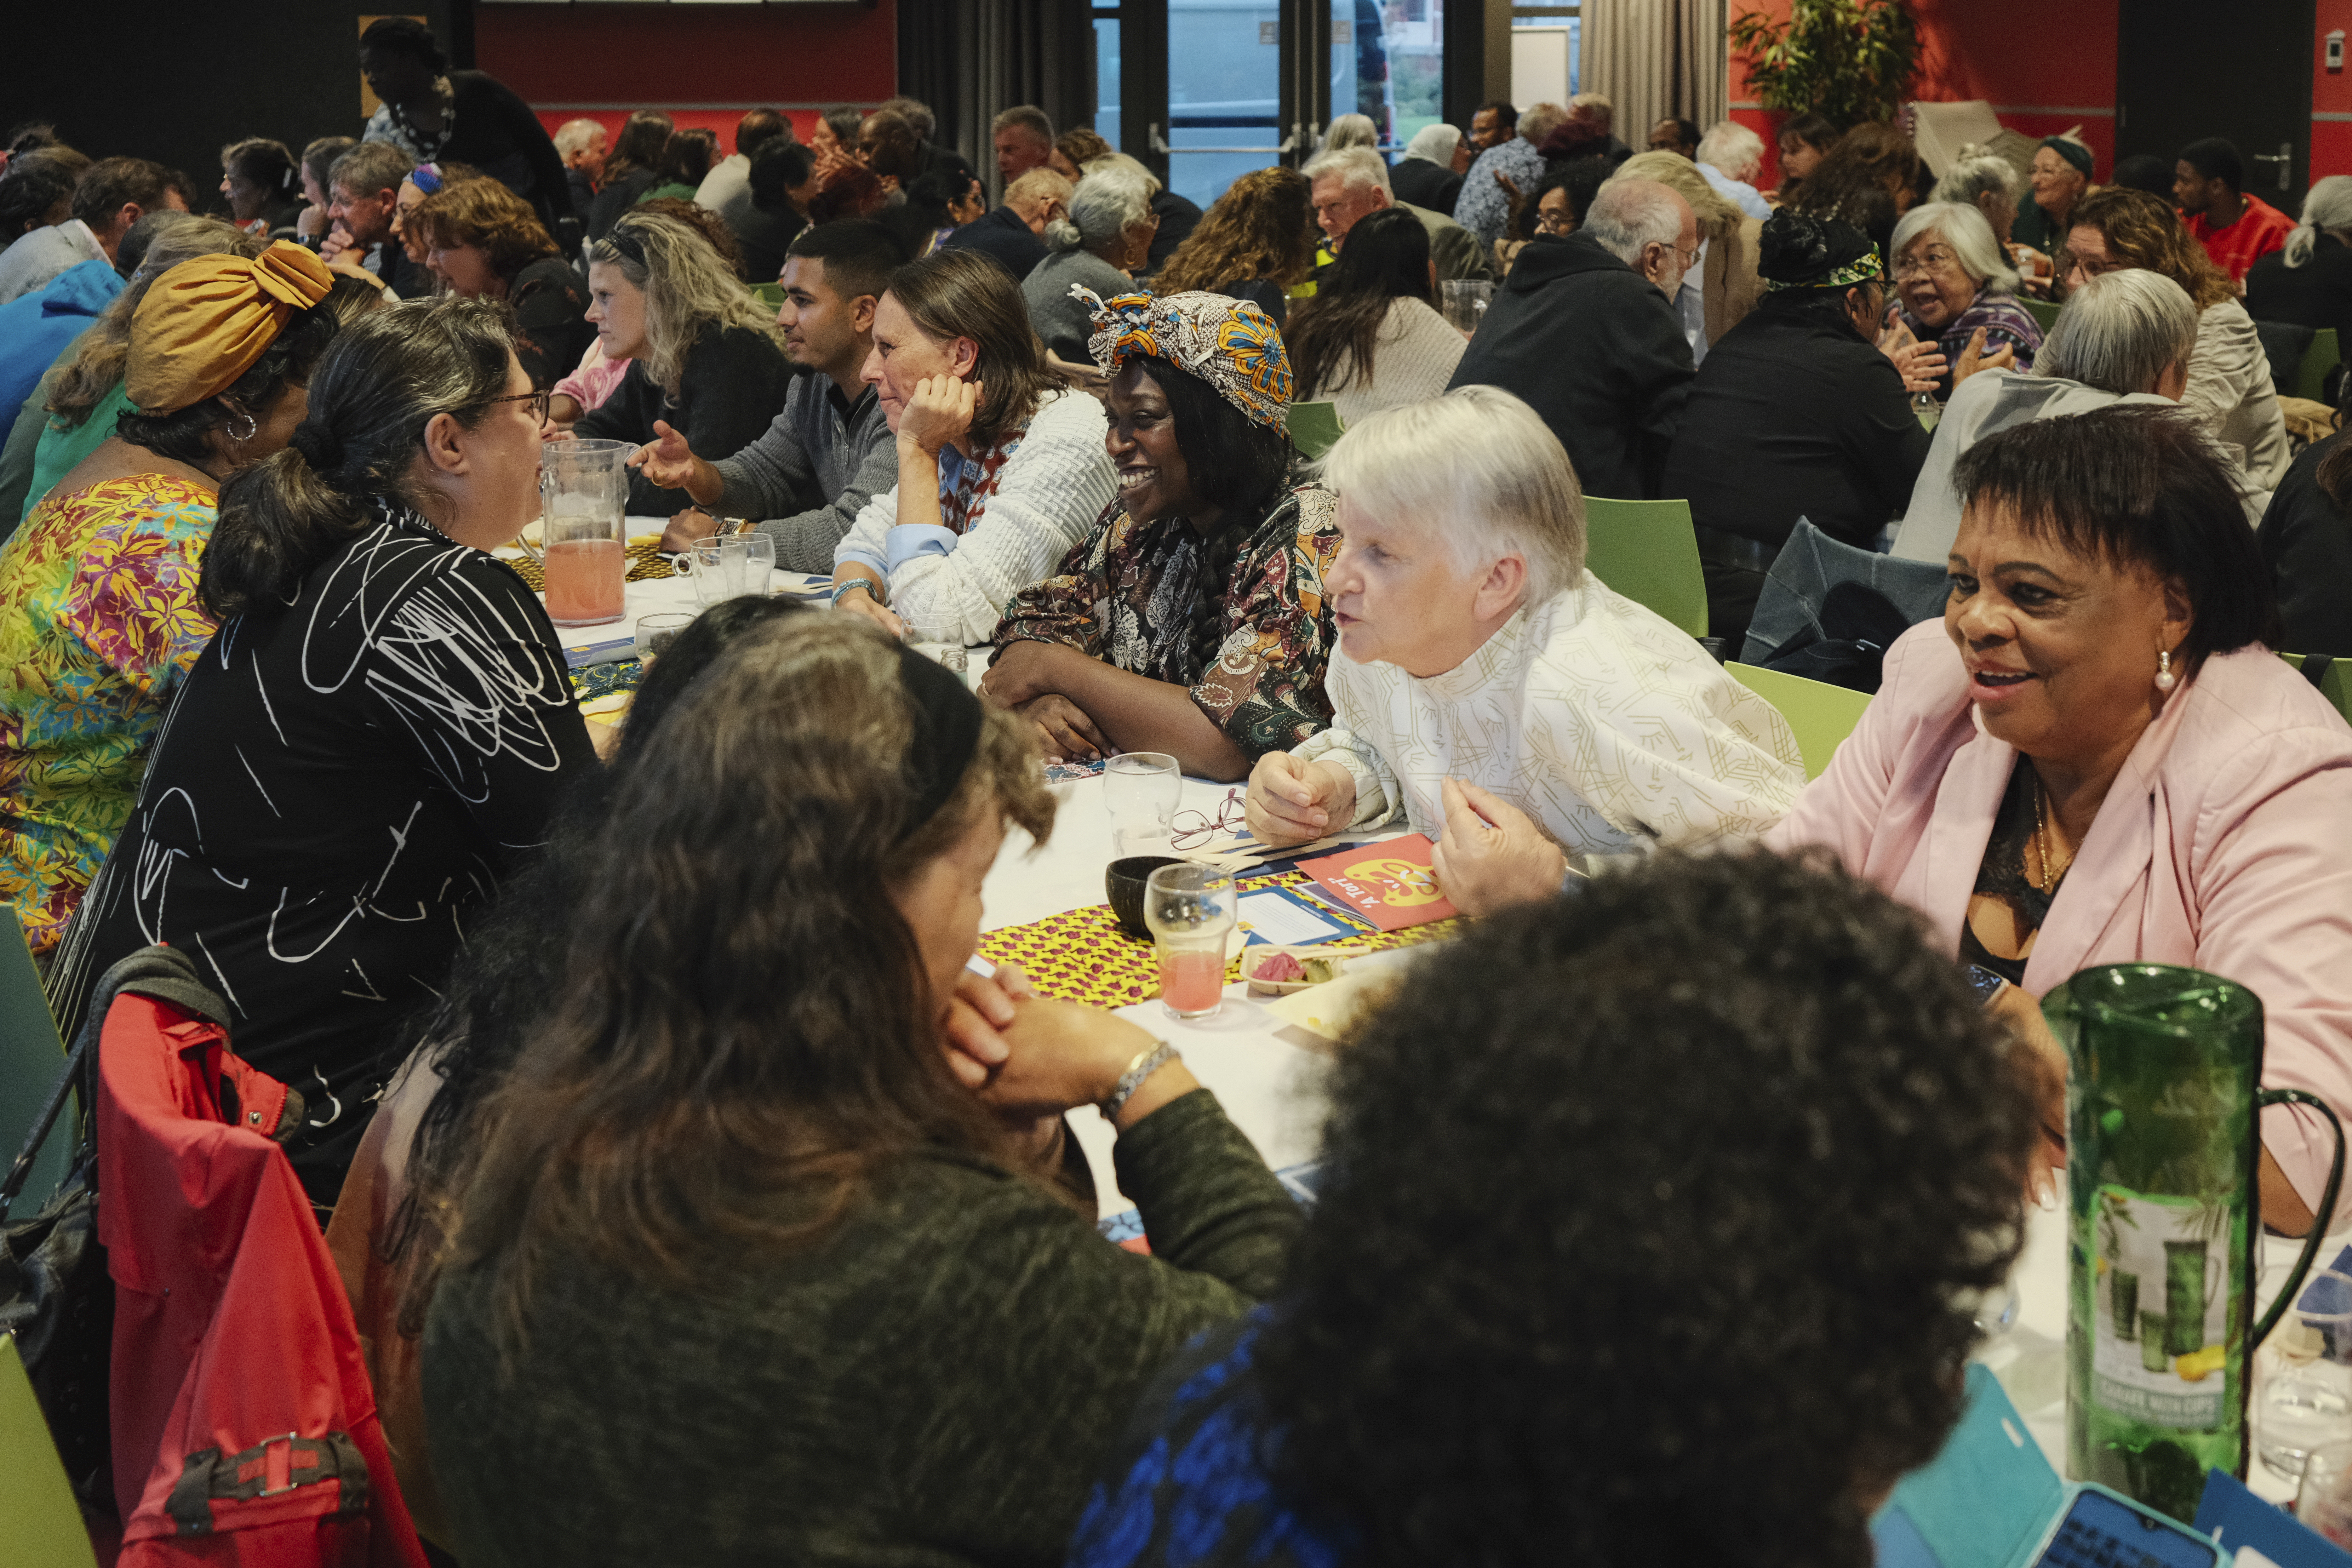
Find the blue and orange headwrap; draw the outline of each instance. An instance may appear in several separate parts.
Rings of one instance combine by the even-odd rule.
[[[1296,385],[1284,344],[1273,320],[1257,304],[1216,293],[1195,291],[1157,297],[1141,293],[1122,294],[1106,301],[1083,285],[1073,285],[1070,292],[1091,307],[1096,330],[1089,341],[1089,353],[1105,373],[1115,375],[1129,358],[1139,355],[1164,360],[1199,377],[1253,422],[1286,436],[1286,410]]]

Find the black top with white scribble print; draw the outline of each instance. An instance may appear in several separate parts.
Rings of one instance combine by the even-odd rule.
[[[183,948],[231,1005],[233,1047],[250,1063],[301,1090],[310,1121],[288,1150],[315,1202],[331,1204],[386,1075],[405,1014],[437,991],[468,921],[520,854],[539,846],[551,805],[572,780],[596,765],[557,639],[538,600],[511,570],[484,552],[450,542],[409,512],[380,504],[379,523],[311,571],[289,608],[228,621],[189,674],[154,743],[136,812],[61,945],[47,984],[62,1026],[71,1033],[96,978],[124,954],[157,940]]]

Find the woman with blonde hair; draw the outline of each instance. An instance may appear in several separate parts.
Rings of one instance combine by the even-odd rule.
[[[2188,384],[2179,401],[2218,440],[2242,451],[2246,474],[2261,489],[2274,489],[2285,475],[2292,455],[2268,361],[2252,317],[2239,300],[2236,286],[2191,237],[2169,202],[2144,192],[2114,186],[2092,192],[2074,205],[2057,267],[2070,289],[2091,278],[2134,267],[2155,271],[2180,285],[2200,311],[2198,340],[2187,367]]]
[[[1610,180],[1650,180],[1667,185],[1685,201],[1696,217],[1700,242],[1698,261],[1685,271],[1675,301],[1696,364],[1704,362],[1708,348],[1752,310],[1764,289],[1756,269],[1761,225],[1706,182],[1691,161],[1669,151],[1638,153],[1622,164]]]
[[[1309,182],[1296,169],[1275,167],[1250,172],[1237,178],[1153,278],[1156,291],[1166,294],[1192,291],[1219,292],[1259,305],[1279,327],[1285,321],[1289,290],[1306,282],[1313,270],[1315,237]]]
[[[633,362],[617,389],[572,427],[572,436],[649,444],[673,429],[697,452],[715,461],[732,456],[764,432],[782,405],[791,374],[771,311],[758,301],[705,237],[690,226],[667,215],[633,211],[591,248],[588,321],[594,324],[605,358]],[[663,489],[638,474],[632,479],[627,510],[633,514],[672,517],[690,505],[684,492]]]

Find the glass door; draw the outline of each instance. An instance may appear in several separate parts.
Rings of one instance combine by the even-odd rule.
[[[1297,147],[1296,135],[1285,131],[1283,110],[1284,6],[1279,0],[1167,0],[1168,58],[1165,132],[1154,148],[1166,159],[1168,186],[1205,210],[1239,174],[1280,162]]]

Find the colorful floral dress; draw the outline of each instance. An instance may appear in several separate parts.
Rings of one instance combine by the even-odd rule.
[[[201,559],[215,520],[215,496],[198,482],[145,474],[47,497],[0,550],[0,896],[14,905],[35,953],[47,952],[129,819],[155,731],[177,686],[212,637],[215,627],[196,601]]]
[[[1340,545],[1332,493],[1311,485],[1288,492],[1255,525],[1207,539],[1181,516],[1139,525],[1114,500],[1089,537],[1072,550],[1055,574],[1016,595],[992,640],[999,648],[1023,639],[1064,644],[1129,672],[1190,688],[1194,704],[1249,758],[1293,747],[1328,724],[1332,709],[1324,689],[1325,668],[1335,637],[1322,582]]]

